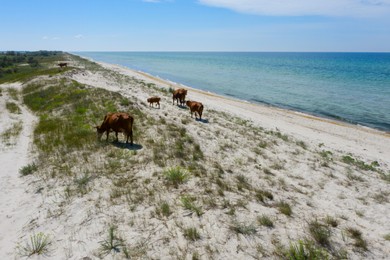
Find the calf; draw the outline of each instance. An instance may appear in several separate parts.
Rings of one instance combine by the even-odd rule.
[[[199,116],[199,120],[201,120],[203,109],[203,104],[199,102],[193,101],[187,101],[186,104],[189,107],[191,115],[192,118],[192,114],[195,113],[195,119],[196,117],[196,112]]]
[[[114,131],[116,135],[116,140],[114,141],[118,142],[118,132],[122,132],[127,138],[126,137],[126,142],[127,144],[130,137],[131,145],[133,144],[133,130],[132,130],[134,119],[132,116],[126,113],[122,112],[117,112],[115,113],[107,113],[105,117],[101,126],[96,126],[98,138],[99,140],[105,131],[106,133],[106,140],[108,140],[110,130]]]
[[[149,106],[153,106],[154,103],[157,103],[159,109],[160,107],[160,102],[161,98],[156,96],[154,96],[149,98],[148,97],[147,102],[149,102]]]

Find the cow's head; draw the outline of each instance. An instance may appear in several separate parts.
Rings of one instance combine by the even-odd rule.
[[[100,140],[104,132],[104,130],[100,127],[102,126],[95,126],[95,127],[97,131],[97,139]]]

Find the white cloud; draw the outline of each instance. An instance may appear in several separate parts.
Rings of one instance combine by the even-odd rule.
[[[83,38],[85,37],[81,34],[78,34],[74,36],[74,38],[79,39]]]
[[[279,16],[296,16],[311,15],[334,16],[367,16],[390,15],[390,0],[239,0],[198,0],[199,3],[210,6],[226,8],[238,12],[262,15]]]

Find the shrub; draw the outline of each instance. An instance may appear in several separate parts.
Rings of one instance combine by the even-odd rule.
[[[33,172],[37,171],[37,167],[34,163],[23,167],[19,170],[19,173],[23,176],[29,175],[35,173]]]
[[[178,185],[183,183],[188,179],[188,175],[185,171],[185,170],[180,167],[173,167],[164,171],[164,173],[163,173],[168,183],[176,188],[178,188]]]
[[[328,227],[320,223],[316,220],[309,222],[309,231],[312,236],[316,242],[323,246],[329,246],[330,244],[329,238],[330,238],[331,233]]]

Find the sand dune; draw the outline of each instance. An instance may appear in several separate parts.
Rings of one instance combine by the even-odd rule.
[[[72,155],[68,153],[58,165],[52,167],[48,162],[59,158],[43,158],[31,153],[30,148],[34,117],[19,100],[21,115],[14,116],[3,107],[10,98],[3,89],[1,123],[2,134],[7,126],[18,120],[23,121],[23,132],[9,147],[2,141],[1,169],[0,259],[22,258],[16,249],[16,245],[26,243],[30,235],[42,232],[50,235],[51,241],[49,259],[79,259],[88,258],[123,259],[128,256],[137,259],[281,259],[290,246],[302,241],[313,241],[316,247],[334,256],[356,259],[385,259],[390,253],[388,217],[390,213],[389,198],[389,182],[385,179],[390,170],[390,137],[388,133],[276,108],[257,105],[189,88],[187,99],[199,101],[205,105],[204,121],[191,120],[189,110],[172,105],[171,95],[165,90],[182,86],[116,65],[101,63],[92,70],[88,62],[69,55],[69,62],[75,69],[54,77],[43,77],[34,80],[48,86],[52,80],[76,81],[91,89],[102,88],[122,95],[143,111],[145,118],[135,118],[139,129],[143,129],[135,141],[137,150],[109,144]],[[18,174],[19,168],[39,158],[44,166],[33,176],[22,177]],[[169,182],[166,171],[178,167],[186,173],[186,180],[176,186]],[[115,227],[115,240],[118,244],[118,251],[112,249],[105,255],[104,243],[108,238],[110,227]],[[154,94],[162,97],[161,109],[149,108],[146,99]],[[317,240],[313,230],[326,232],[326,241]],[[173,150],[176,143],[174,136],[185,139],[179,150]],[[186,151],[194,154],[177,154],[178,158],[166,158],[172,152]],[[1,85],[1,89],[22,87],[19,85]],[[189,162],[179,161],[180,156],[193,160]],[[81,187],[80,180],[84,180],[86,184]],[[362,235],[352,235],[354,230]]]

